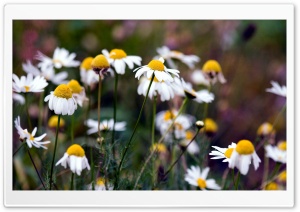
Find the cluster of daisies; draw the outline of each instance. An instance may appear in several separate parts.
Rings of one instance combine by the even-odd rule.
[[[146,65],[142,65],[142,58],[134,55],[128,55],[123,49],[102,50],[101,54],[91,57],[84,58],[82,62],[75,60],[76,55],[63,48],[56,48],[51,58],[40,52],[36,56],[37,64],[33,65],[32,61],[27,61],[22,66],[26,75],[19,77],[13,73],[13,100],[20,104],[25,104],[27,100],[26,96],[30,93],[40,93],[41,98],[47,103],[49,109],[54,114],[49,119],[48,126],[52,128],[65,127],[65,122],[61,116],[73,116],[78,107],[85,107],[89,101],[85,91],[94,89],[105,78],[125,74],[126,70],[130,70],[139,81],[137,93],[149,98],[154,102],[159,96],[161,101],[169,101],[183,98],[207,105],[215,100],[215,95],[209,90],[216,82],[226,83],[221,66],[216,60],[209,60],[205,62],[201,70],[195,69],[195,64],[201,60],[197,55],[187,55],[178,51],[173,51],[164,46],[157,49],[158,55],[153,57]],[[193,128],[196,118],[191,115],[182,113],[177,109],[173,108],[168,110],[159,111],[155,116],[155,124],[156,128],[164,138],[162,143],[158,142],[152,144],[152,149],[162,153],[168,151],[167,146],[171,144],[175,147],[185,148],[190,155],[197,156],[201,148],[195,140],[197,132]],[[209,154],[214,159],[222,159],[232,169],[236,168],[243,176],[248,173],[250,165],[253,164],[255,171],[259,166],[261,161],[256,152],[254,144],[248,140],[244,139],[225,147],[212,146],[213,150]],[[91,170],[93,165],[86,157],[84,148],[78,144],[72,144],[67,149],[63,156],[55,162],[56,166],[60,165],[65,168],[69,167],[71,172],[80,176],[83,170]],[[210,168],[206,167],[200,168],[201,164],[186,169],[185,182],[202,190],[211,189],[221,189],[214,179],[207,179]],[[15,120],[15,125],[21,142],[26,141],[28,148],[33,147],[47,149],[47,145],[52,142],[43,140],[48,137],[46,133],[36,137],[37,127],[32,130],[30,125],[26,130],[21,125],[20,115]],[[101,131],[126,131],[126,121],[118,122],[112,118],[107,120],[100,120],[87,119],[83,124],[88,128],[86,134],[91,135]],[[286,163],[286,141],[279,141],[276,147],[270,142],[261,144],[265,147],[266,156],[280,163]],[[113,190],[113,185],[103,176],[98,176],[91,184],[87,185],[87,189],[104,190]],[[212,136],[217,130],[217,124],[211,119],[207,117],[202,121],[204,126],[201,132],[207,136]],[[181,77],[175,60],[184,64],[193,71],[191,75],[192,84]],[[267,124],[258,128],[258,135],[262,135],[268,142],[274,135],[273,125]],[[286,86],[281,87],[277,82],[271,81],[272,87],[266,91],[286,97]],[[80,80],[68,79],[68,72],[60,70],[64,68],[79,68],[80,74]],[[205,89],[194,90],[192,83],[196,85],[203,85]],[[50,84],[57,87],[52,91],[46,87]]]

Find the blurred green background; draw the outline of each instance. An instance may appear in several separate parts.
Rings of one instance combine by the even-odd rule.
[[[211,145],[215,145],[225,147],[232,142],[236,142],[241,139],[255,140],[257,128],[264,122],[273,123],[277,115],[287,99],[265,92],[265,89],[271,87],[270,81],[277,81],[282,85],[286,85],[286,22],[279,20],[202,20],[179,21],[149,20],[92,20],[88,21],[74,20],[30,20],[24,21],[14,20],[13,25],[13,72],[19,76],[24,75],[22,64],[29,60],[36,64],[35,56],[38,50],[51,58],[55,48],[62,47],[76,53],[76,60],[82,61],[86,57],[99,55],[103,49],[121,48],[129,55],[138,55],[142,57],[142,64],[146,65],[153,57],[157,55],[156,48],[165,45],[171,49],[180,51],[186,54],[195,54],[201,58],[195,69],[200,69],[207,59],[216,59],[221,65],[227,84],[215,84],[212,91],[215,95],[215,100],[209,106],[208,116],[214,119],[219,127],[218,132],[211,141]],[[127,131],[120,135],[121,144],[126,142],[132,130],[144,97],[137,94],[138,81],[134,77],[134,73],[127,70],[126,74],[119,77],[118,106],[118,121],[127,121]],[[149,138],[151,125],[151,118],[152,102],[148,101],[142,118],[140,127],[134,141],[134,151],[130,151],[130,159],[131,167],[135,170],[140,169],[141,162],[147,154],[151,142]],[[112,118],[113,94],[113,78],[104,79],[102,99],[102,118]],[[84,133],[82,109],[80,108],[76,113],[76,137],[79,143]],[[286,139],[286,119],[281,116],[276,127],[276,141]],[[227,164],[217,161],[209,160],[209,165],[214,173],[221,176]],[[246,183],[253,186],[261,179],[262,165],[256,173],[251,167],[249,176],[251,176]],[[191,71],[183,64],[178,64],[181,75],[186,81],[190,81]],[[67,68],[69,75],[68,79],[76,79],[80,81],[79,68]],[[194,114],[197,104],[190,102],[185,112],[201,119],[203,114]],[[33,94],[31,100],[31,110],[32,120],[37,122],[36,110],[35,104],[39,105]],[[96,98],[97,92],[93,90],[92,109],[90,117],[96,119]],[[23,107],[14,105],[14,112],[13,117],[20,115],[22,120]],[[157,111],[168,109],[168,102],[159,102]],[[57,158],[61,157],[66,148],[61,148],[57,153]],[[15,133],[14,149],[20,145]],[[262,148],[258,155],[263,161],[263,153]],[[47,88],[47,93],[55,88]],[[26,158],[23,162],[30,165]],[[70,117],[65,117],[68,124]],[[45,116],[51,115],[49,110]],[[271,168],[275,165],[271,162]],[[26,125],[25,116],[23,120]]]

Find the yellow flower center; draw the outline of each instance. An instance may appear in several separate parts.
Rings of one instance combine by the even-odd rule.
[[[261,136],[264,135],[269,135],[271,132],[273,128],[273,127],[270,123],[266,122],[266,123],[261,124],[257,131],[257,135]],[[274,133],[274,130],[273,131]]]
[[[164,71],[165,70],[164,65],[160,60],[153,60],[148,63],[148,67],[153,70],[162,71]]]
[[[87,71],[91,70],[92,69],[91,64],[94,58],[92,57],[88,57],[84,59],[81,64],[81,68]]]
[[[28,86],[24,86],[25,90],[25,92],[28,92],[30,89],[30,87]]]
[[[174,125],[177,130],[183,130],[183,128],[182,124],[178,123],[175,123]]]
[[[160,153],[166,153],[167,149],[165,145],[161,143],[159,144],[153,144],[152,149],[153,150],[158,149],[156,150]]]
[[[56,128],[58,123],[58,116],[56,115],[52,115],[54,116],[51,116],[48,122],[48,126],[51,128]],[[65,122],[61,117],[60,119],[60,123],[59,127],[63,127],[65,126]]]
[[[230,158],[234,149],[235,148],[228,148],[225,152],[224,154],[226,158]]]
[[[204,128],[206,132],[210,132],[214,133],[217,132],[218,128],[218,127],[216,123],[213,119],[209,118],[206,118],[204,121]]]
[[[105,186],[105,179],[100,177],[99,179],[98,177],[96,184],[99,186]]]
[[[168,110],[169,111],[166,111],[164,115],[164,119],[165,121],[172,120],[175,116],[172,112]]]
[[[206,188],[206,181],[204,179],[200,178],[198,178],[197,183],[199,187],[199,188],[203,189]]]
[[[124,50],[120,49],[114,49],[110,51],[110,58],[115,59],[121,59],[126,57],[127,55]]]
[[[286,182],[286,179],[287,175],[286,171],[283,171],[279,174],[278,179],[280,182]]]
[[[69,88],[71,89],[72,93],[76,93],[79,94],[82,90],[82,88],[77,80],[70,80],[68,84]]]
[[[64,84],[62,84],[58,86],[57,87],[54,91],[54,95],[57,97],[64,98],[68,99],[72,97],[72,92],[70,88],[66,85]]]
[[[278,186],[277,183],[273,182],[272,182],[268,184],[267,184],[265,188],[265,190],[278,190]]]
[[[106,69],[110,67],[109,63],[105,56],[101,54],[97,56],[92,60],[91,67],[94,69]]]
[[[85,152],[83,148],[79,145],[78,144],[74,144],[72,145],[67,149],[67,153],[69,156],[74,155],[74,156],[83,157],[85,156]]]
[[[207,72],[221,72],[221,67],[219,63],[215,60],[208,60],[203,66],[202,71]]]
[[[281,150],[286,151],[287,149],[286,141],[281,141],[283,142],[279,142],[277,145],[277,147]]]
[[[191,131],[186,131],[186,138],[187,140],[191,140],[194,136],[194,133]]]
[[[248,140],[240,140],[237,145],[236,147],[236,151],[240,154],[243,155],[247,155],[252,154],[255,150],[253,144]]]

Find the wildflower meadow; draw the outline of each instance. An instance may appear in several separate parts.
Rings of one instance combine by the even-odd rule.
[[[98,191],[133,190],[286,190],[287,141],[286,136],[286,21],[276,20],[105,20],[13,20],[13,74],[12,78],[13,108],[13,190],[93,190]]]

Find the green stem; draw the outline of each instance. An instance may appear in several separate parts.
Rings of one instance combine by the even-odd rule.
[[[153,72],[153,74],[150,83],[148,87],[146,95],[143,102],[142,106],[140,110],[139,115],[134,128],[133,133],[132,133],[130,138],[126,145],[122,155],[120,163],[117,170],[114,185],[114,190],[117,189],[118,185],[119,178],[120,172],[122,168],[122,165],[124,161],[126,154],[127,153],[133,138],[139,123],[145,103],[147,100],[151,85],[152,85],[153,81],[155,76]]]
[[[40,133],[42,132],[42,128],[43,114],[43,107],[44,97],[45,91],[41,93],[39,103],[39,115],[38,124],[38,128]]]
[[[23,143],[22,143],[20,147],[13,153],[13,158],[17,153],[26,143],[27,142],[25,142]]]
[[[196,137],[198,134],[200,130],[199,128],[196,133],[192,139],[191,140],[186,147],[184,147],[177,159],[176,159],[165,173],[164,176],[165,177],[169,174],[172,169],[178,162],[182,156],[187,150],[188,146],[196,139]]]
[[[72,114],[71,119],[71,143],[74,144],[74,117]]]
[[[71,181],[70,190],[74,190],[74,174],[72,171]]]
[[[92,190],[95,190],[94,174],[94,167],[93,152],[93,148],[91,145],[90,149],[90,153],[91,163],[91,178],[92,186]]]
[[[113,123],[112,136],[111,140],[112,148],[112,155],[114,161],[115,150],[115,146],[112,144],[114,144],[115,132],[116,115],[117,113],[117,95],[118,79],[118,74],[119,73],[115,72],[115,76],[114,93],[114,103],[113,118],[114,122]]]
[[[270,179],[273,179],[276,174],[279,170],[282,164],[278,162],[277,161],[274,169],[270,176]]]
[[[101,139],[100,124],[100,114],[101,98],[101,89],[102,83],[101,83],[102,81],[101,76],[99,71],[99,77],[98,92],[98,138]]]
[[[60,119],[61,115],[58,115],[58,121],[56,129],[55,145],[54,148],[52,161],[50,175],[50,190],[52,190],[53,179],[52,177],[53,175],[54,165],[56,150],[57,146],[58,134],[60,123]]]
[[[151,130],[152,134],[151,132],[152,136],[151,134],[152,140],[152,147],[154,146],[155,138],[155,126],[156,110],[157,97],[155,94],[153,104],[152,120],[152,128]],[[153,160],[152,165],[152,183],[154,187],[155,181],[155,160]]]
[[[44,189],[47,190],[40,175],[34,162],[30,152],[29,148],[27,148],[27,151],[31,161],[34,167],[40,181],[41,182]]]
[[[240,173],[238,170],[237,177],[237,178],[235,186],[235,190],[238,190],[238,188],[240,177]]]
[[[26,93],[25,96],[25,102],[27,117],[29,129],[30,133],[32,130],[32,126],[29,113],[28,98],[28,93]]]
[[[233,184],[235,187],[236,182],[235,184],[235,178],[234,167],[232,170],[232,176]]]
[[[226,182],[230,169],[228,167],[224,172],[222,178],[222,190],[225,190]]]
[[[185,98],[185,99],[182,104],[179,110],[177,115],[176,116],[172,121],[171,125],[169,127],[157,143],[157,144],[161,144],[165,137],[173,127],[177,118],[183,111],[187,103],[188,99],[189,98]],[[149,162],[153,156],[154,154],[157,150],[158,145],[157,145],[155,149],[152,150],[152,151],[146,160],[139,174],[135,183],[134,189],[132,190],[135,190],[138,184],[139,180],[143,173]]]
[[[268,158],[266,153],[265,152],[264,159],[264,168],[263,173],[262,186],[264,183],[268,178],[269,164],[269,158]]]

